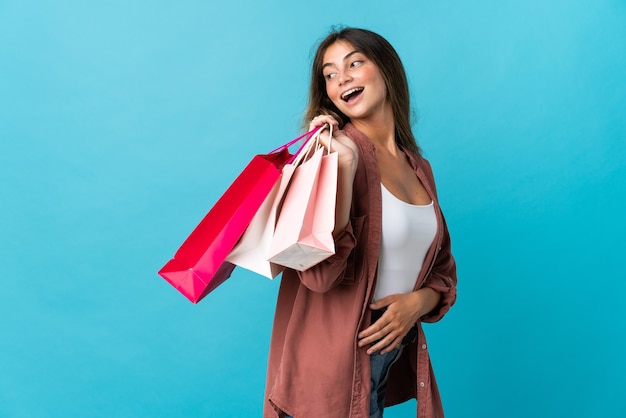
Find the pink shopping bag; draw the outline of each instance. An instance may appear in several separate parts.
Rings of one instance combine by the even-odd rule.
[[[300,140],[310,138],[315,131],[304,134],[268,154],[256,155],[249,163],[183,243],[172,259],[163,266],[158,273],[193,303],[198,302],[222,283],[231,275],[235,265],[224,260],[237,243],[258,210],[279,179],[282,168],[295,157],[288,152],[288,147]]]
[[[335,253],[334,239],[332,233],[334,228],[337,185],[338,161],[336,152],[324,156],[324,149],[320,147],[315,150],[312,157],[296,168],[280,212],[270,250],[270,261],[296,270],[303,271],[322,261]]]
[[[269,253],[281,204],[295,169],[294,164],[286,164],[283,169],[280,180],[276,184],[259,209],[236,246],[227,256],[226,261],[235,265],[246,269],[268,278],[273,279],[284,270],[284,266],[269,262]]]

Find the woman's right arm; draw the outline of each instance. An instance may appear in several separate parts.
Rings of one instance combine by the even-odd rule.
[[[350,214],[354,179],[358,163],[358,149],[355,143],[341,131],[334,129],[339,123],[332,117],[328,115],[321,115],[311,120],[309,131],[325,124],[333,124],[333,134],[332,141],[329,141],[328,131],[323,132],[320,136],[320,141],[328,150],[329,142],[331,147],[330,152],[338,152],[338,168],[337,193],[335,215],[335,226],[333,232],[335,240],[335,254],[328,259],[299,274],[300,279],[305,286],[314,291],[321,292],[328,291],[343,279],[346,274],[349,256],[356,243],[354,238],[353,227],[350,222]]]
[[[328,150],[329,142],[331,147],[330,152],[337,152],[338,156],[338,170],[337,193],[335,217],[335,227],[332,234],[336,237],[345,230],[349,220],[352,198],[353,184],[358,162],[358,152],[356,144],[341,131],[334,128],[338,126],[338,122],[331,115],[319,115],[310,122],[309,130],[313,130],[317,127],[327,124],[333,125],[333,137],[330,142],[328,132],[324,131],[320,136],[320,141]]]

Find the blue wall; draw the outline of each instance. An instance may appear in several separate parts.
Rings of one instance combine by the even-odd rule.
[[[619,417],[626,411],[626,320],[624,257],[626,178],[626,2],[616,0],[488,1],[319,1],[308,4],[289,1],[116,1],[104,2],[0,0],[0,417],[261,417],[266,357],[278,284],[242,270],[195,307],[155,274],[255,152],[261,154],[297,135],[305,101],[312,48],[334,23],[367,27],[387,37],[406,63],[418,121],[414,131],[435,169],[459,267],[459,300],[443,322],[425,326],[448,418],[581,417]],[[412,416],[415,402],[388,409],[389,418]]]

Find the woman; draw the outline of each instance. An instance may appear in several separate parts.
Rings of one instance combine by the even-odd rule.
[[[310,129],[325,124],[335,125],[331,150],[338,152],[339,166],[335,235],[336,255],[303,272],[285,270],[281,281],[270,348],[264,417],[326,418],[381,417],[384,407],[417,398],[417,417],[443,417],[443,410],[430,362],[421,322],[436,322],[447,312],[456,299],[456,271],[446,224],[438,205],[434,181],[430,165],[421,155],[411,131],[408,85],[402,64],[395,50],[384,38],[367,30],[348,28],[332,33],[320,43],[313,63],[309,103],[305,118],[310,121]],[[322,142],[328,147],[326,136]]]

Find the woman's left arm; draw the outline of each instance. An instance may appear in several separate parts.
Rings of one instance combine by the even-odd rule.
[[[430,323],[439,321],[449,310],[456,300],[456,291],[457,283],[456,264],[452,254],[450,236],[445,218],[443,214],[441,214],[442,241],[436,250],[434,262],[430,272],[428,273],[420,287],[432,289],[440,294],[440,299],[434,307],[420,317],[420,321]],[[437,194],[437,190],[433,172],[430,163],[421,157],[417,157],[418,164],[422,168],[427,181],[430,185],[436,198]]]
[[[421,321],[430,323],[439,321],[449,310],[456,300],[457,290],[457,283],[456,264],[451,251],[451,246],[450,237],[444,217],[442,215],[443,229],[444,234],[441,246],[438,250],[431,272],[425,278],[422,288],[429,288],[439,293],[441,297],[437,304],[430,310],[420,318]]]

